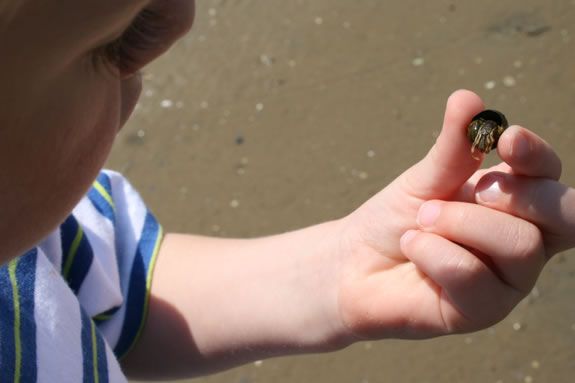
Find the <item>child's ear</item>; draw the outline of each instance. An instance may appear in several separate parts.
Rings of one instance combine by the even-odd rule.
[[[136,72],[168,50],[171,46],[191,28],[195,13],[194,1],[186,0],[154,0],[134,18],[131,24],[121,36],[107,48],[107,53],[115,62],[123,76],[128,76]]]

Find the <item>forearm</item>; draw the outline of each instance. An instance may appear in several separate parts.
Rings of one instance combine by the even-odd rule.
[[[263,357],[328,350],[344,346],[348,340],[341,339],[336,286],[333,280],[339,271],[334,269],[338,263],[329,260],[334,250],[333,233],[337,230],[338,220],[289,233],[257,239],[221,239],[173,234],[167,235],[161,248],[154,275],[149,317],[141,340],[125,362],[129,371],[141,372],[148,377],[187,376],[213,372]]]

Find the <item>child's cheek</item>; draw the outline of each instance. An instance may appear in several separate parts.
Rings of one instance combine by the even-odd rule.
[[[81,66],[71,67],[57,76],[37,82],[34,90],[29,87],[13,97],[18,97],[21,110],[11,113],[9,124],[12,128],[2,136],[0,159],[6,164],[0,175],[0,185],[9,185],[0,194],[0,209],[4,215],[0,225],[0,238],[9,238],[14,240],[3,243],[5,253],[12,257],[37,244],[63,221],[87,191],[103,166],[110,151],[120,123],[122,104],[120,81],[95,73],[87,72],[85,67]]]

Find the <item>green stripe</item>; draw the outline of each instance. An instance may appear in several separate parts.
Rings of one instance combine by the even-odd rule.
[[[72,243],[64,266],[63,273],[64,278],[68,280],[70,270],[79,247],[83,236],[83,231],[80,225],[78,225],[78,229],[75,237]]]
[[[93,186],[100,194],[110,205],[115,211],[115,205],[113,200],[111,196],[98,180],[93,183]]]
[[[21,353],[21,343],[20,326],[21,322],[20,313],[20,308],[19,293],[16,275],[16,270],[18,259],[15,259],[10,262],[8,267],[10,280],[11,282],[13,293],[14,317],[14,327],[15,349],[15,364],[14,383],[19,383],[20,381],[22,356]]]
[[[99,314],[93,318],[93,320],[98,321],[104,321],[108,320],[113,316],[110,314]]]
[[[150,292],[152,275],[153,265],[155,264],[156,258],[158,254],[162,236],[163,236],[163,231],[161,226],[159,226],[158,230],[158,234],[156,240],[151,261],[150,262],[150,266],[148,272],[146,283],[146,288],[147,292],[146,299],[146,307],[147,305]]]
[[[97,341],[95,327],[94,323],[91,319],[90,321],[91,329],[92,345],[93,363],[94,381],[95,383],[99,383],[99,377],[98,358]]]

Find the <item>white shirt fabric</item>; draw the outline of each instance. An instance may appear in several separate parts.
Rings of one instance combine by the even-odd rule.
[[[79,203],[63,224],[36,247],[0,268],[0,381],[29,383],[128,382],[120,368],[118,360],[130,350],[143,328],[148,306],[151,274],[162,237],[162,229],[134,189],[119,173],[103,170],[87,194]]]

